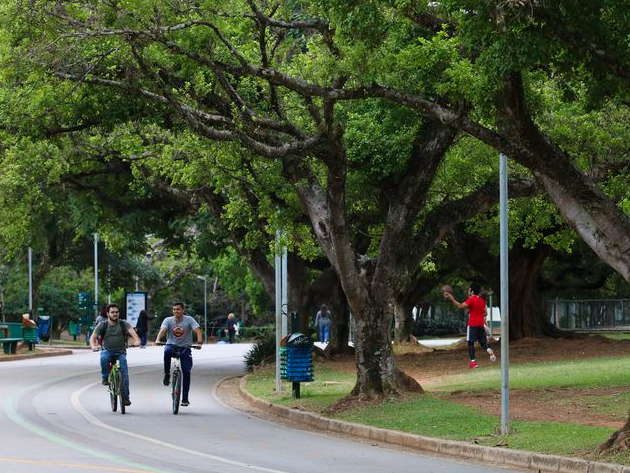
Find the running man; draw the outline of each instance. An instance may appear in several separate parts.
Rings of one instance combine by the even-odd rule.
[[[125,321],[119,320],[120,310],[116,304],[108,304],[106,308],[107,320],[100,323],[96,326],[90,338],[90,345],[93,351],[99,351],[99,336],[102,340],[102,350],[100,356],[100,360],[102,380],[102,385],[108,385],[108,364],[118,359],[120,361],[122,380],[122,390],[123,402],[125,406],[131,405],[129,387],[129,376],[126,356],[127,336],[132,339],[133,346],[140,346],[140,340],[132,326]]]
[[[182,406],[189,406],[189,393],[191,378],[191,371],[193,364],[191,349],[190,348],[193,344],[193,331],[196,335],[198,348],[200,348],[203,342],[203,336],[199,325],[196,320],[192,317],[184,315],[184,304],[180,302],[176,302],[172,307],[173,316],[165,318],[156,339],[156,343],[159,343],[163,336],[167,334],[166,344],[164,351],[164,373],[163,384],[167,387],[170,383],[170,374],[171,360],[173,356],[179,356],[183,375]]]
[[[491,362],[497,361],[492,349],[488,347],[485,326],[486,303],[479,295],[481,289],[479,284],[471,283],[468,289],[468,299],[462,303],[458,302],[450,292],[443,292],[444,299],[450,299],[457,308],[462,309],[468,309],[469,315],[467,326],[467,336],[468,350],[470,359],[469,368],[474,369],[478,367],[475,357],[475,351],[474,344],[476,340],[485,349],[489,356]]]

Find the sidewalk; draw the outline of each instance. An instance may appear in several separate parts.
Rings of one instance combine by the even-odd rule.
[[[71,355],[73,354],[72,350],[65,347],[60,347],[52,346],[54,347],[36,345],[36,349],[44,350],[47,352],[41,352],[37,353],[31,352],[28,349],[22,350],[18,353],[10,355],[6,355],[0,356],[0,362],[8,362],[28,359],[37,358],[57,356]]]
[[[581,459],[514,450],[498,447],[489,447],[463,442],[427,437],[333,419],[316,414],[274,404],[266,400],[254,397],[245,390],[247,376],[243,376],[239,383],[239,391],[242,397],[253,406],[265,412],[322,430],[414,449],[419,451],[505,466],[542,473],[630,473],[630,467]]]

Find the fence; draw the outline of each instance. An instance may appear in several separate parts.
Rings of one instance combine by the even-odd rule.
[[[617,299],[613,300],[556,300],[546,301],[546,311],[550,321],[557,327],[561,329],[572,330],[630,330],[630,299]]]

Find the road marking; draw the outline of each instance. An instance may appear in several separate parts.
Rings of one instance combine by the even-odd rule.
[[[187,454],[193,455],[212,460],[218,462],[252,470],[268,473],[290,473],[285,471],[273,469],[241,462],[218,456],[190,449],[173,444],[151,437],[117,428],[102,422],[84,408],[80,402],[80,396],[91,387],[95,386],[100,383],[96,382],[85,386],[71,394],[71,402],[73,406],[88,422],[97,427],[128,436]]]
[[[126,473],[146,473],[147,470],[143,469],[142,470],[107,466],[90,465],[79,463],[73,463],[49,461],[37,460],[30,460],[15,458],[0,457],[0,462],[8,462],[44,466],[57,466],[67,468],[74,468],[84,470],[91,470]]]
[[[84,376],[86,372],[78,375],[74,375],[58,378],[53,381],[49,381],[36,384],[23,389],[4,399],[3,408],[5,413],[10,420],[33,433],[50,441],[80,452],[91,456],[132,468],[134,472],[173,473],[169,471],[140,464],[124,460],[124,459],[115,455],[96,450],[90,447],[72,441],[58,434],[31,423],[21,417],[16,408],[17,400],[22,396],[30,391],[40,388],[62,381]]]

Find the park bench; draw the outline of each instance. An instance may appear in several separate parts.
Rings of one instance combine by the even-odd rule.
[[[17,350],[17,347],[18,343],[22,342],[24,340],[21,338],[2,338],[0,341],[2,343],[3,347],[3,352],[6,354],[15,354]]]
[[[33,350],[35,345],[38,341],[37,327],[23,327],[22,332],[23,330],[23,339],[28,345],[29,351]]]

